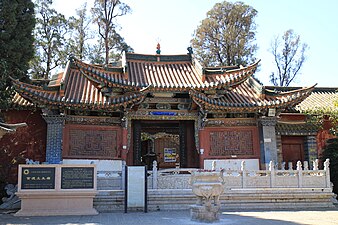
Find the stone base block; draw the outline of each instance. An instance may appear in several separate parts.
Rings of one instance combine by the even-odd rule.
[[[220,206],[211,205],[211,206],[198,205],[195,205],[191,206],[191,219],[195,221],[204,222],[210,222],[208,223],[214,222],[219,220],[219,214]]]
[[[36,192],[32,191],[27,191],[23,192],[18,192],[17,194],[21,200],[21,209],[14,216],[43,216],[66,215],[96,215],[99,213],[93,207],[93,199],[96,195],[96,191],[84,191],[70,192],[63,191],[61,192],[43,191]]]

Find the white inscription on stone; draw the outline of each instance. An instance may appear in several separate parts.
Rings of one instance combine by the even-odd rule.
[[[272,141],[271,138],[264,138],[264,142],[266,143],[270,143]]]

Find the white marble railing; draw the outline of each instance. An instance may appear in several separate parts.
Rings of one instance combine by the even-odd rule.
[[[274,163],[270,162],[268,170],[247,170],[244,161],[241,164],[241,170],[224,170],[223,175],[226,188],[302,188],[330,188],[329,160],[327,159],[324,163],[323,171],[318,169],[318,160],[313,161],[313,169],[309,170],[307,162],[303,166],[301,162],[297,162],[297,170],[287,170],[283,169],[279,170],[275,169]],[[154,162],[153,169],[148,178],[148,187],[155,189],[190,189],[191,187],[189,180],[191,176],[190,171],[197,169],[183,169],[177,168],[161,170],[157,170],[156,162]],[[213,168],[217,168],[215,164]],[[288,167],[292,169],[292,166]]]

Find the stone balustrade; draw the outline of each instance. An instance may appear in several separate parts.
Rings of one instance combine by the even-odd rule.
[[[226,189],[237,188],[235,189],[242,188],[330,188],[329,160],[327,159],[324,163],[324,168],[321,170],[318,169],[318,160],[313,161],[313,169],[309,170],[307,161],[303,166],[301,162],[297,162],[297,169],[295,170],[275,169],[275,165],[271,160],[268,170],[247,170],[244,161],[242,162],[240,170],[224,170],[224,178]],[[158,171],[155,163],[153,169],[148,178],[149,188],[156,189],[190,189],[191,187],[189,180],[191,176],[190,172],[197,169],[182,169],[178,168],[159,170]],[[293,167],[289,165],[289,169]]]
[[[295,167],[290,166],[287,168],[296,168],[287,170],[283,167],[276,169],[278,167],[272,162],[267,166],[268,170],[256,170],[242,162],[241,168],[232,170],[223,170],[223,176],[225,183],[224,193],[220,197],[221,209],[269,209],[273,208],[278,209],[319,208],[335,207],[332,202],[333,196],[330,180],[329,167],[329,160],[325,161],[324,168],[319,169],[318,160],[315,160],[311,165],[311,170],[308,163],[300,163],[299,161]],[[193,168],[181,168],[163,169],[157,170],[156,161],[152,171],[148,171],[148,210],[174,210],[189,209],[190,206],[195,203],[195,196],[190,185],[191,171],[199,169]],[[99,193],[94,200],[94,205],[97,210],[101,212],[109,212],[119,210],[123,210],[123,205],[124,175],[123,169],[119,171],[112,172],[113,174],[102,171],[98,173],[98,185]],[[119,187],[115,186],[107,185],[101,179],[113,180],[120,183]],[[100,183],[105,187],[100,190]],[[213,168],[218,168],[216,164]]]

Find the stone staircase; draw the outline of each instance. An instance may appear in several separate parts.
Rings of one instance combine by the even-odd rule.
[[[97,195],[94,199],[93,204],[95,209],[99,212],[108,212],[123,211],[124,209],[124,191],[120,190],[99,190]]]
[[[327,208],[334,207],[332,200],[333,194],[331,189],[322,184],[323,188],[317,187],[236,187],[226,188],[220,199],[222,210],[257,209],[290,209],[313,208]],[[191,205],[195,204],[196,199],[191,189],[186,187],[176,188],[163,188],[152,189],[152,183],[148,182],[148,211],[161,210],[184,210],[189,209]],[[98,193],[94,200],[94,207],[100,212],[124,211],[124,193],[122,176],[118,175],[98,177],[97,187]],[[165,184],[176,184],[178,180],[166,180]],[[128,209],[128,211],[133,210],[143,210],[141,209]],[[168,179],[169,176],[162,176]],[[303,181],[305,181],[306,176]]]
[[[220,198],[222,210],[261,209],[284,209],[325,208],[333,208],[334,205],[331,199],[333,193],[328,190],[311,188],[307,189],[280,189],[263,188],[259,189],[235,189],[226,191]],[[191,205],[195,204],[196,198],[190,189],[148,189],[148,211],[163,210],[189,210]],[[95,198],[94,201],[94,207],[100,212],[105,212],[124,211],[124,191],[120,190],[101,190]],[[133,210],[128,208],[128,211]]]
[[[220,198],[222,210],[261,209],[291,209],[314,208],[331,208],[335,205],[331,202],[332,193],[329,189],[303,188],[305,189],[293,188],[282,189],[270,188],[254,189],[237,189],[227,190]],[[190,189],[148,189],[148,211],[163,210],[185,210],[189,209],[191,205],[195,204],[196,198]],[[100,190],[94,201],[94,207],[100,212],[124,211],[124,191],[120,190]],[[133,210],[128,208],[128,211]]]

